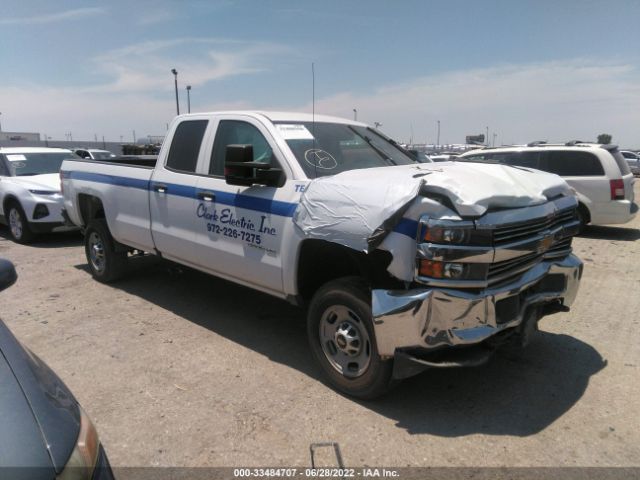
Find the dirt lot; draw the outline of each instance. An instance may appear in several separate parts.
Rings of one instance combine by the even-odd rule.
[[[309,445],[314,442],[338,441],[346,466],[638,466],[640,457],[640,416],[637,409],[640,396],[640,217],[624,227],[590,227],[573,245],[586,266],[579,296],[571,312],[547,317],[540,324],[542,331],[528,350],[501,352],[487,365],[478,369],[431,371],[404,382],[388,396],[375,402],[358,402],[339,395],[323,384],[306,345],[304,312],[268,296],[148,257],[137,262],[130,277],[110,287],[92,280],[87,270],[80,236],[48,236],[32,246],[19,246],[8,240],[6,228],[0,226],[0,255],[15,262],[19,273],[18,284],[0,295],[0,315],[21,341],[54,368],[94,419],[113,466],[309,466]],[[640,198],[640,182],[636,184],[636,198]]]

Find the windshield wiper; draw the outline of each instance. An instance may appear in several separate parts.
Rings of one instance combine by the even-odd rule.
[[[368,145],[378,153],[384,160],[392,165],[397,165],[397,163],[390,157],[379,147],[374,144],[370,137],[361,134],[354,129],[349,127],[354,133],[366,141]]]

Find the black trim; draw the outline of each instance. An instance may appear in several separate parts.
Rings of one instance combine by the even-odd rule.
[[[29,222],[29,229],[34,233],[47,233],[51,232],[54,228],[66,226],[64,222]]]

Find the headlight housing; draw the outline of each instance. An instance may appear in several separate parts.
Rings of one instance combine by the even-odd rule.
[[[100,441],[95,427],[88,416],[79,405],[81,423],[79,435],[74,449],[62,472],[57,478],[57,480],[88,480],[92,477],[98,458],[100,447]]]
[[[421,225],[419,243],[423,242],[446,245],[464,245],[487,246],[491,246],[491,236],[490,232],[476,229],[473,221],[463,221],[441,220],[428,219],[421,221]]]
[[[35,195],[54,195],[59,193],[60,192],[47,190],[30,189],[29,192]]]

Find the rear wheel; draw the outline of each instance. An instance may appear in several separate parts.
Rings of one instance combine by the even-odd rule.
[[[370,301],[370,292],[363,280],[357,277],[346,277],[329,282],[319,289],[312,299],[309,309],[307,323],[307,333],[312,351],[331,385],[338,390],[355,397],[363,399],[375,398],[386,392],[390,388],[393,360],[382,360],[377,351]]]
[[[126,269],[127,259],[127,252],[118,252],[115,248],[115,242],[109,231],[108,227],[104,219],[96,219],[89,224],[85,232],[85,253],[92,276],[97,280],[104,283],[108,283],[118,279],[123,275]]]
[[[8,205],[7,216],[7,220],[11,237],[15,242],[25,244],[31,243],[34,239],[35,235],[30,228],[29,223],[22,207],[17,202],[13,202]]]

